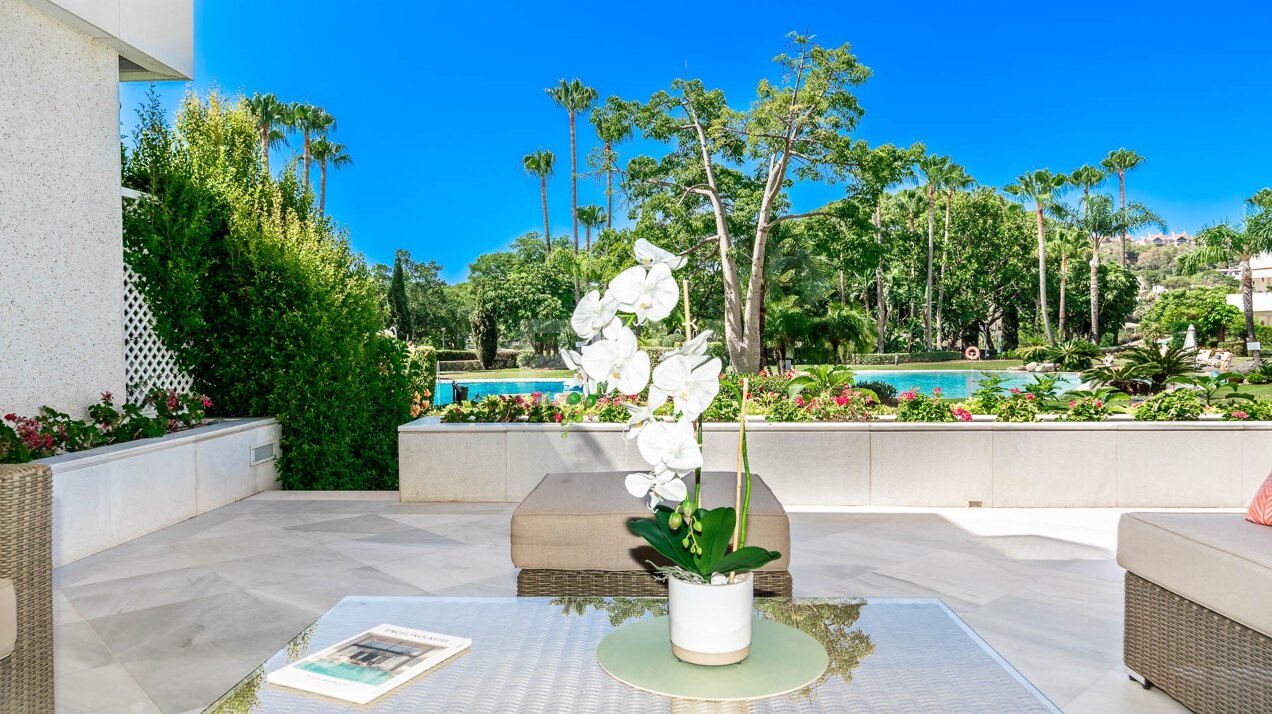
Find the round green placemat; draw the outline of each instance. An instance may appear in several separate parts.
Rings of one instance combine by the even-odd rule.
[[[828,667],[828,657],[820,642],[800,630],[763,618],[754,619],[750,656],[741,663],[722,666],[700,666],[679,661],[671,652],[668,617],[664,616],[628,623],[606,636],[597,647],[597,658],[602,668],[617,680],[641,690],[676,698],[724,701],[753,700],[779,695],[800,689],[816,681]]]

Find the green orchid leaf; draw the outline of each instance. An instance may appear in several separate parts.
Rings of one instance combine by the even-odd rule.
[[[633,519],[628,522],[629,529],[635,534],[645,539],[656,551],[674,564],[691,571],[696,572],[696,567],[688,553],[676,542],[668,538],[670,531],[654,519]]]
[[[714,564],[722,559],[731,541],[736,520],[736,513],[732,507],[720,507],[705,512],[699,519],[702,526],[702,533],[697,537],[703,551],[701,555],[694,558],[701,572],[708,573],[718,571]]]
[[[746,546],[725,556],[714,564],[713,572],[719,573],[738,572],[743,572],[757,569],[781,557],[780,553],[776,551],[771,551],[755,546]]]

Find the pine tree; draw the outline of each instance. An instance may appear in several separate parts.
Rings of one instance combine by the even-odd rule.
[[[396,330],[397,338],[409,341],[413,335],[412,323],[407,296],[405,276],[401,256],[396,256],[390,284],[388,297],[391,321]]]

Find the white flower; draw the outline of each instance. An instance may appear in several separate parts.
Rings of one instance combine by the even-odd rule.
[[[610,297],[608,292],[603,298],[597,290],[591,290],[577,304],[571,318],[571,325],[578,336],[584,340],[590,339],[613,321],[618,309],[618,303]]]
[[[637,240],[634,245],[634,253],[638,263],[643,266],[649,267],[656,264],[666,264],[670,270],[680,269],[686,263],[686,258],[672,253],[657,246],[642,238]]]
[[[669,316],[676,306],[679,294],[675,280],[667,264],[657,263],[647,272],[643,266],[634,266],[622,272],[611,281],[608,292],[618,303],[619,309],[636,315],[638,324],[647,320],[660,321]]]
[[[583,369],[592,381],[606,383],[608,390],[628,395],[638,394],[646,387],[650,374],[650,364],[648,354],[637,349],[637,342],[634,333],[625,326],[615,329],[616,335],[613,339],[604,339],[583,347],[581,363]]]
[[[585,395],[593,393],[596,385],[588,376],[582,365],[582,357],[579,352],[563,348],[559,353],[567,369],[572,372],[572,377],[565,382],[565,388],[581,387]]]
[[[702,467],[703,458],[690,422],[683,419],[673,423],[657,421],[651,422],[641,430],[637,439],[638,448],[643,459],[652,466],[654,475],[673,474],[681,476]]]
[[[625,480],[625,485],[630,494],[639,498],[649,496],[649,507],[652,511],[661,500],[679,503],[687,497],[687,487],[681,479],[673,474],[630,473]]]
[[[662,404],[669,397],[674,401],[676,413],[690,420],[695,419],[708,408],[719,392],[719,375],[722,365],[720,358],[712,358],[701,363],[701,357],[678,355],[662,361],[653,372],[653,383],[649,398],[650,404]]]
[[[714,332],[710,330],[705,330],[683,344],[679,347],[664,354],[662,359],[664,360],[674,356],[682,355],[689,356],[705,356],[710,338]]]
[[[630,416],[625,426],[624,439],[629,442],[635,440],[644,426],[653,420],[654,414],[656,407],[647,405],[645,406],[625,402],[623,405],[629,412]]]

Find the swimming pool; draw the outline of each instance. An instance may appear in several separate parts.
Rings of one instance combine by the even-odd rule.
[[[957,399],[967,398],[974,391],[985,374],[996,374],[1004,379],[1003,388],[1024,387],[1034,382],[1034,375],[1026,372],[966,370],[859,370],[855,372],[857,381],[878,381],[887,383],[902,391],[916,387],[928,394],[939,387],[943,397]],[[469,387],[469,400],[478,400],[489,395],[509,395],[541,392],[548,400],[565,391],[563,380],[460,380],[453,384]],[[443,406],[452,403],[451,381],[438,381],[436,405]],[[1076,388],[1081,381],[1076,373],[1061,373],[1058,387],[1061,392]]]

